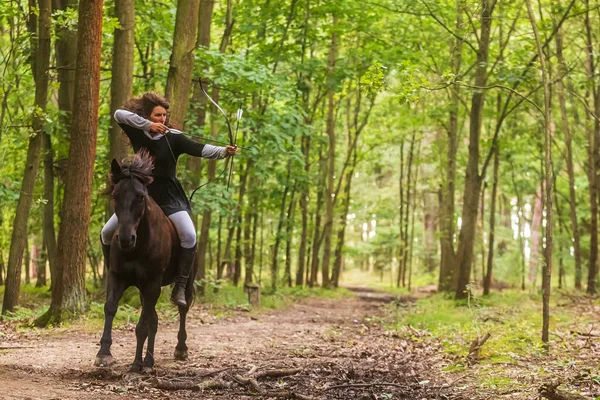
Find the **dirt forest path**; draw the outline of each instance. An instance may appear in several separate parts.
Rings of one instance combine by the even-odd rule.
[[[385,315],[383,305],[394,297],[360,291],[357,297],[341,299],[312,298],[303,300],[285,309],[257,313],[235,312],[231,316],[216,318],[198,305],[192,310],[188,325],[189,360],[185,362],[174,361],[173,356],[178,325],[174,322],[159,322],[155,353],[156,365],[153,371],[137,374],[127,372],[135,352],[135,335],[132,325],[114,332],[112,349],[116,364],[109,368],[93,367],[101,332],[85,333],[72,329],[35,333],[6,332],[0,335],[0,399],[185,399],[189,398],[216,399],[294,398],[305,399],[461,399],[474,398],[452,388],[452,377],[441,376],[439,370],[448,363],[437,346],[420,341],[402,338],[384,331],[381,322]],[[178,390],[160,389],[165,382],[181,386],[212,384],[214,389]]]

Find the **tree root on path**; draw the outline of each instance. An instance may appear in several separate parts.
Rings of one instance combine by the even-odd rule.
[[[588,397],[575,394],[571,394],[557,389],[560,383],[551,383],[549,384],[545,384],[540,387],[539,392],[542,398],[545,398],[549,400],[593,400]]]
[[[274,369],[257,372],[257,367],[253,366],[249,372],[244,376],[237,374],[233,375],[234,381],[243,385],[251,387],[253,391],[265,397],[306,400],[315,400],[311,397],[286,390],[277,390],[271,391],[263,389],[257,381],[261,378],[279,378],[296,374],[302,371],[302,369]],[[232,382],[228,382],[222,379],[216,379],[199,382],[173,380],[162,378],[154,377],[146,382],[145,385],[157,389],[174,391],[181,390],[185,390],[198,391],[208,389],[227,389],[231,388]]]
[[[326,391],[343,388],[367,388],[379,386],[389,386],[407,390],[411,388],[409,386],[395,383],[379,382],[381,383],[370,383],[346,384],[342,384],[326,387],[324,390]]]
[[[186,390],[199,391],[205,389],[227,389],[230,387],[230,383],[220,380],[210,380],[197,383],[189,381],[173,381],[166,379],[154,377],[149,382],[149,386],[157,389],[177,391],[175,390]]]
[[[244,377],[240,375],[234,375],[234,379],[238,382],[247,386],[251,386],[254,391],[262,396],[267,397],[290,399],[309,400],[314,400],[314,398],[312,397],[296,393],[288,390],[268,391],[264,390],[257,381],[258,378],[266,377],[277,378],[296,374],[302,371],[301,369],[282,369],[268,370],[256,373],[257,368],[253,367]]]

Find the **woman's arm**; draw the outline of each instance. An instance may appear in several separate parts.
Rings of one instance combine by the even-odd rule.
[[[117,109],[114,115],[114,118],[117,123],[126,125],[133,128],[145,130],[149,132],[153,124],[152,122],[132,112],[121,109]]]
[[[188,138],[179,131],[174,129],[170,129],[171,137],[176,138],[180,154],[185,154],[215,160],[226,158],[228,155],[227,151],[225,147],[215,146],[208,144],[204,144],[196,142]]]

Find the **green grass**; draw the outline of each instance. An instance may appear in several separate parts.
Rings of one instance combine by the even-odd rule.
[[[519,382],[513,379],[502,377],[489,377],[491,378],[485,379],[481,382],[481,386],[489,388],[496,390],[500,390],[513,387],[519,384]]]
[[[444,351],[454,356],[467,356],[471,341],[476,337],[485,335],[488,331],[492,336],[482,348],[481,358],[493,363],[504,363],[513,361],[514,356],[543,356],[541,337],[541,296],[515,292],[494,293],[487,297],[479,297],[466,301],[455,301],[440,294],[420,300],[411,308],[395,310],[395,322],[391,328],[410,334],[411,331],[405,328],[409,325],[419,330],[428,332],[442,343]],[[566,329],[573,324],[586,322],[579,316],[572,315],[566,310],[553,305],[551,317],[551,329]]]

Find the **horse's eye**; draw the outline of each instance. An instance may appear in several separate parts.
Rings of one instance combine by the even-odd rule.
[[[145,196],[141,195],[139,196],[138,197],[138,201],[142,202],[145,198]]]

